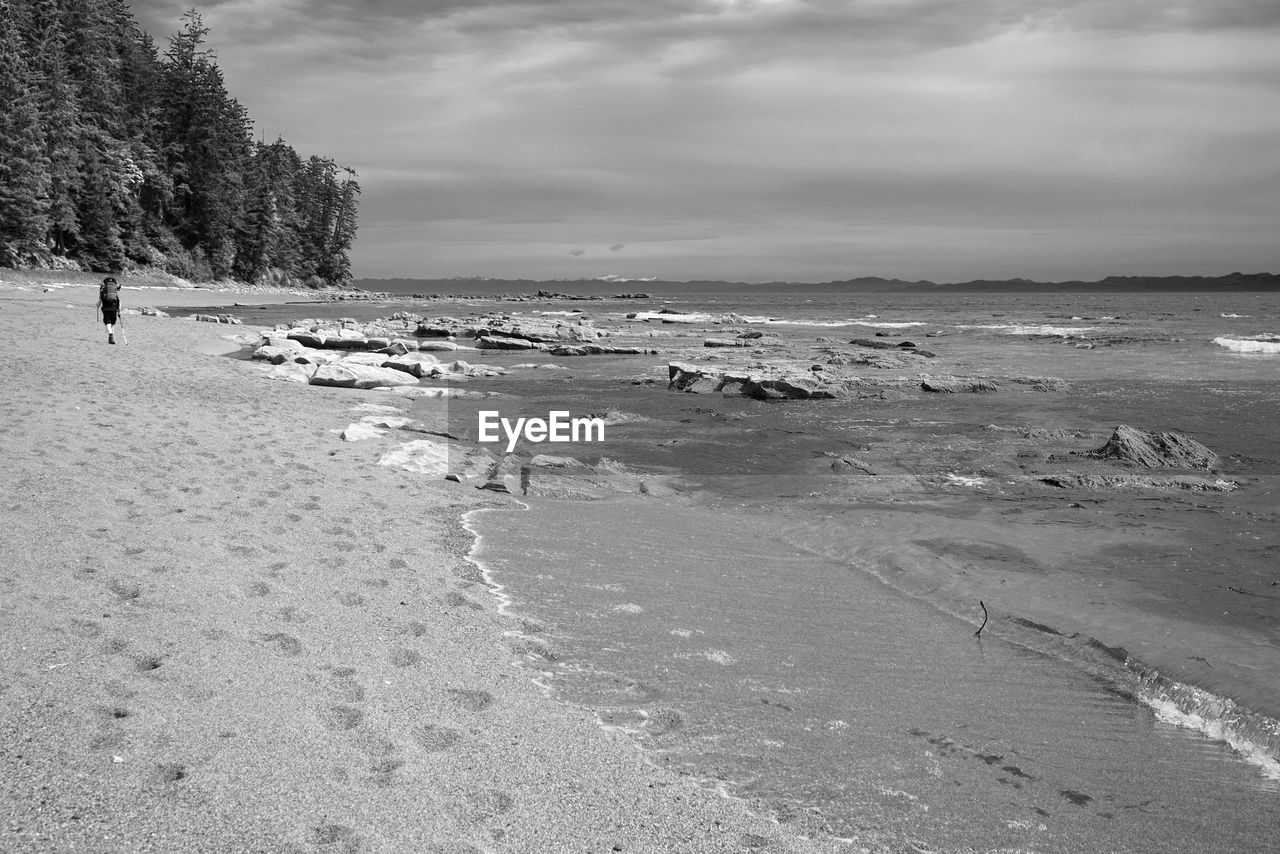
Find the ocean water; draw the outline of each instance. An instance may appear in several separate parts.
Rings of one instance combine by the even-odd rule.
[[[1269,294],[837,294],[663,296],[647,302],[347,304],[245,308],[247,323],[274,323],[306,315],[373,319],[401,311],[460,317],[482,311],[561,317],[582,313],[598,324],[663,351],[661,356],[564,360],[487,352],[470,359],[500,364],[560,362],[565,371],[521,370],[473,387],[503,392],[502,415],[614,412],[607,442],[570,451],[589,463],[608,457],[636,471],[664,475],[678,490],[672,498],[625,496],[590,502],[527,498],[523,510],[473,513],[477,560],[517,613],[538,619],[556,656],[528,661],[553,691],[633,735],[656,760],[744,799],[806,831],[920,849],[1061,852],[1270,851],[1280,824],[1280,734],[1226,719],[1219,698],[1150,678],[1100,649],[1035,633],[973,636],[978,617],[943,597],[900,592],[860,547],[858,531],[886,513],[916,514],[925,533],[934,519],[922,478],[946,490],[1017,475],[1016,459],[994,464],[984,450],[988,437],[1019,428],[1087,433],[1118,423],[1185,432],[1220,452],[1225,471],[1248,473],[1250,489],[1215,501],[1212,523],[1183,532],[1201,498],[1157,495],[1132,527],[1190,539],[1250,579],[1256,620],[1271,626],[1270,664],[1257,679],[1280,679],[1280,638],[1267,584],[1280,546],[1270,488],[1280,471],[1280,297]],[[904,337],[939,353],[943,364],[909,371],[1004,377],[1053,376],[1070,382],[1067,394],[950,395],[945,402],[840,400],[772,404],[717,395],[684,395],[666,390],[666,360],[706,355],[684,334],[730,312],[734,328],[756,327],[816,354],[826,339]],[[873,499],[847,497],[829,475],[832,453],[870,459],[886,487]],[[1228,597],[1208,561],[1160,577],[1160,598]],[[1171,560],[1149,551],[1116,551],[1114,571],[1139,585]],[[976,488],[970,496],[946,495],[951,520],[1013,499]],[[453,402],[446,413],[455,433],[473,435],[478,403]],[[640,314],[663,308],[686,312],[680,317]]]

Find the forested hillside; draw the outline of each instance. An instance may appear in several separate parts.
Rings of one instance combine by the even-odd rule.
[[[188,12],[163,52],[137,24],[125,0],[0,0],[0,267],[78,267],[113,272],[148,265],[197,282],[220,278],[318,286],[346,284],[351,278],[349,252],[355,236],[359,188],[354,172],[320,156],[303,157],[281,138],[269,144],[254,139],[250,116],[227,90],[214,54],[205,46],[206,29],[196,11]]]

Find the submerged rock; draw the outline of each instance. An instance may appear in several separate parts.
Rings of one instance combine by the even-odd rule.
[[[1086,455],[1094,458],[1113,460],[1124,464],[1137,465],[1150,468],[1210,469],[1218,462],[1218,455],[1203,445],[1176,432],[1148,433],[1126,425],[1118,425],[1107,443]]]

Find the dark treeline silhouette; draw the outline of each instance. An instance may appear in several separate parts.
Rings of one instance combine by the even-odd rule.
[[[137,24],[125,0],[0,0],[0,267],[78,266],[101,272],[151,266],[197,282],[223,278],[280,284],[343,285],[351,280],[349,253],[355,234],[359,188],[354,172],[318,155],[304,158],[280,138],[270,144],[252,139],[252,123],[244,107],[228,93],[214,53],[205,47],[206,28],[196,10],[189,11],[163,54]]]

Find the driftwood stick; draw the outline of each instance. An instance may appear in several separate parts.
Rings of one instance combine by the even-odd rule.
[[[980,637],[982,631],[988,621],[988,613],[984,603],[980,599],[980,605],[982,609],[984,616],[983,622],[974,634],[975,637]]]

